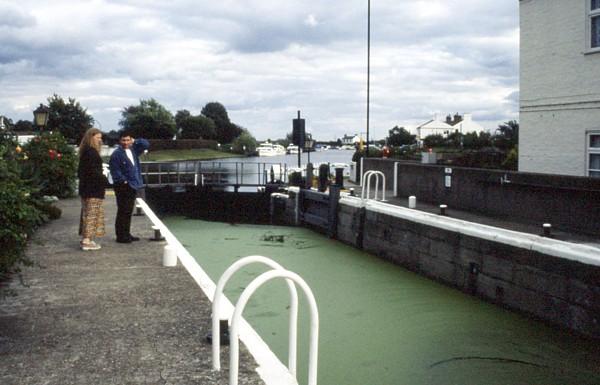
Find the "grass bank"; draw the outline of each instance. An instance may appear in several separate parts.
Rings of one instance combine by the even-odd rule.
[[[183,149],[181,150],[169,150],[151,151],[141,157],[141,161],[162,161],[185,160],[204,160],[228,158],[241,156],[238,154],[233,154],[229,152],[223,152],[210,149]]]

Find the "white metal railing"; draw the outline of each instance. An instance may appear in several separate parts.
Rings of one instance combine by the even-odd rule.
[[[379,188],[379,180],[381,176],[382,182],[382,192],[380,201],[384,202],[386,201],[385,196],[386,185],[385,176],[382,171],[369,170],[363,174],[361,181],[363,182],[362,187],[361,196],[361,200],[370,199],[371,177],[375,175],[375,190],[373,199],[377,200],[377,195]],[[365,195],[365,187],[366,189],[366,198]]]
[[[225,286],[229,280],[239,269],[250,264],[257,263],[261,263],[274,269],[285,270],[281,265],[274,261],[263,256],[249,256],[241,259],[232,264],[221,276],[218,281],[213,298],[212,309],[212,348],[213,370],[220,370],[220,320],[229,318],[227,315],[223,316],[221,306],[221,302]],[[288,368],[291,374],[296,377],[297,350],[297,328],[298,306],[298,297],[296,287],[290,279],[286,280],[290,294],[289,342],[288,363]]]
[[[238,385],[239,357],[239,349],[238,330],[240,321],[245,307],[248,301],[255,291],[265,283],[273,279],[280,278],[293,281],[304,291],[310,310],[310,336],[309,355],[308,378],[308,385],[317,385],[318,342],[319,327],[319,316],[315,298],[310,288],[302,278],[296,274],[287,270],[274,269],[260,275],[251,282],[242,293],[235,307],[231,322],[230,335],[230,368],[229,385]]]
[[[266,185],[270,179],[286,181],[287,177],[287,165],[283,163],[251,162],[216,161],[164,161],[160,162],[150,161],[141,162],[142,174],[147,186],[182,185],[197,185],[201,184],[224,185],[240,185],[259,186]]]
[[[290,374],[289,369],[285,367],[251,326],[242,318],[238,322],[239,337],[245,344],[250,353],[254,358],[258,366],[256,370],[259,374],[262,380],[268,385],[297,385],[297,380]],[[149,207],[143,199],[137,198],[137,202],[154,226],[160,229],[161,233],[165,238],[169,246],[174,248],[178,259],[201,289],[208,299],[212,301],[216,286],[215,284],[193,257]],[[234,307],[228,299],[224,297],[220,307],[224,310],[233,314]]]

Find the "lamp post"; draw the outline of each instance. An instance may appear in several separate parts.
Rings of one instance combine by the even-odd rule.
[[[305,148],[307,153],[308,158],[307,162],[310,163],[310,152],[311,152],[315,142],[310,134],[306,134],[306,138],[304,146],[304,150]]]
[[[43,130],[46,125],[48,121],[49,113],[49,108],[45,106],[41,103],[40,105],[37,109],[33,111],[34,117],[34,125],[38,127],[41,130],[39,131]]]
[[[369,151],[369,130],[370,96],[370,29],[371,31],[370,25],[370,21],[371,9],[370,4],[372,3],[368,0],[368,23],[367,27],[368,32],[367,47],[367,108],[366,131],[366,152],[365,157],[368,157]]]

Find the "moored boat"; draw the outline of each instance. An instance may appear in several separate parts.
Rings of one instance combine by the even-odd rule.
[[[259,156],[268,156],[285,155],[286,153],[286,149],[282,146],[278,144],[274,144],[270,142],[267,142],[260,144],[257,150]]]
[[[287,146],[287,153],[290,154],[298,154],[299,150],[299,147],[297,145],[291,144]]]

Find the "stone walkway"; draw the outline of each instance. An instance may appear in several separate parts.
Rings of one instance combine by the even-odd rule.
[[[64,200],[57,203],[63,211],[62,217],[40,228],[31,241],[27,252],[35,266],[25,269],[3,288],[0,300],[0,385],[27,384],[85,385],[98,384],[228,384],[228,349],[223,349],[221,361],[224,367],[221,372],[212,372],[210,355],[211,347],[204,339],[210,328],[210,303],[183,267],[167,268],[161,266],[163,244],[147,240],[152,236],[151,224],[145,216],[133,218],[132,233],[141,237],[141,241],[130,244],[117,244],[113,235],[116,206],[113,195],[105,199],[107,235],[100,240],[102,250],[86,252],[79,250],[77,233],[80,205],[79,199]],[[255,371],[256,363],[242,347],[239,384],[264,384]]]

